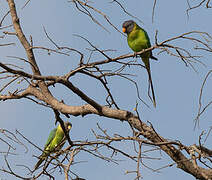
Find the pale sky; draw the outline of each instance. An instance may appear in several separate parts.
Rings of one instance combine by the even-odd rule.
[[[208,66],[206,67],[198,63],[194,63],[197,73],[190,67],[186,67],[182,60],[164,53],[158,54],[159,50],[152,51],[159,61],[151,61],[151,69],[158,108],[154,109],[147,95],[147,74],[144,68],[132,67],[126,68],[125,72],[135,74],[134,80],[138,82],[141,97],[150,105],[151,109],[147,108],[138,100],[134,84],[118,77],[108,78],[110,88],[121,109],[133,111],[137,100],[139,104],[139,112],[144,122],[150,121],[157,132],[165,138],[179,141],[188,146],[198,142],[198,137],[202,130],[208,130],[211,125],[211,106],[200,118],[200,125],[199,129],[194,130],[194,119],[197,114],[200,89],[205,76],[212,66],[210,53],[192,50],[193,54],[204,56],[198,59]],[[35,46],[54,47],[46,38],[43,27],[59,46],[66,46],[77,49],[85,54],[85,59],[89,58],[88,43],[73,34],[77,34],[86,38],[101,49],[110,49],[117,50],[107,54],[114,57],[132,52],[128,46],[126,38],[109,25],[103,18],[94,13],[99,21],[108,29],[109,33],[96,24],[89,18],[78,11],[72,3],[66,1],[46,0],[32,0],[23,10],[24,1],[16,1],[18,14],[25,34],[28,39],[31,34]],[[121,31],[124,20],[133,19],[148,32],[152,45],[154,45],[154,37],[157,29],[159,42],[184,33],[195,30],[211,33],[211,10],[201,8],[191,11],[188,19],[186,13],[187,5],[186,1],[157,1],[154,23],[152,23],[152,11],[153,1],[141,1],[137,0],[125,1],[120,1],[129,12],[140,19],[143,23],[130,17],[121,10],[118,5],[107,0],[103,0],[91,4],[106,14],[114,25]],[[1,102],[0,107],[1,118],[0,127],[15,133],[16,129],[37,145],[43,147],[47,139],[50,130],[54,128],[54,115],[51,109],[45,108],[25,99]],[[88,180],[104,180],[119,179],[126,180],[133,179],[137,176],[133,174],[125,175],[125,171],[136,170],[136,163],[118,154],[115,158],[121,160],[118,165],[104,161],[82,151],[74,161],[83,162],[70,167],[73,171]],[[83,117],[72,117],[68,119],[62,115],[63,120],[70,120],[73,126],[70,135],[73,141],[82,140],[94,140],[91,129],[98,131],[97,122],[110,134],[119,134],[123,136],[132,136],[128,123],[93,115]],[[45,51],[35,50],[36,59],[43,75],[62,75],[75,68],[78,64],[79,56],[73,52],[69,57],[52,53],[48,55]],[[32,168],[37,160],[33,155],[40,155],[39,151],[23,140],[29,151],[25,154],[25,149],[19,145],[15,145],[17,156],[9,156],[8,161],[13,163],[12,168],[18,173],[27,177],[24,168],[16,165],[23,164]],[[106,92],[100,84],[93,80],[84,76],[78,75],[70,79],[76,86],[101,104],[105,104],[105,98]],[[195,178],[186,173],[174,166],[162,169],[159,173],[153,172],[147,168],[141,166],[141,174],[144,179],[151,180],[155,179],[160,180],[173,178],[191,180]],[[0,38],[0,43],[15,42],[17,46],[5,47],[0,47],[1,62],[24,64],[16,60],[7,58],[7,56],[15,56],[26,58],[24,51],[15,37],[9,37],[5,40]],[[84,105],[83,101],[71,92],[61,86],[57,85],[49,90],[59,99],[63,99],[68,105]],[[165,153],[154,152],[147,155],[162,159],[154,160],[144,159],[144,164],[155,169],[174,163]],[[203,105],[211,101],[211,79],[209,79],[203,93]],[[132,143],[116,143],[115,147],[120,147],[130,153],[134,153]],[[6,1],[0,1],[0,18],[9,10]],[[191,44],[184,40],[173,42],[180,46],[191,49]],[[17,179],[14,177],[0,172],[0,179]],[[100,60],[105,59],[101,54],[95,54],[92,60]],[[211,134],[205,145],[211,149]],[[0,162],[1,167],[6,168],[2,155]],[[3,151],[7,151],[7,147],[0,140],[0,146],[4,147]],[[56,179],[64,179],[64,176],[57,173]],[[108,64],[106,68],[117,69],[112,64]],[[10,21],[10,16],[7,16],[4,26]],[[25,65],[26,71],[31,73],[30,68]],[[43,175],[40,179],[47,179]],[[108,154],[105,148],[103,153]],[[2,29],[0,36],[4,34]],[[144,149],[151,149],[150,146]],[[14,31],[10,29],[6,31]]]

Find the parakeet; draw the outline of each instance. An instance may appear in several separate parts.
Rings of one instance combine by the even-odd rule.
[[[127,41],[130,48],[135,52],[139,52],[143,50],[144,49],[150,48],[151,46],[150,40],[146,31],[139,26],[132,20],[128,20],[123,23],[122,28],[123,32],[127,34]],[[149,58],[156,60],[158,59],[152,55],[152,51],[148,51],[146,52],[141,54],[140,56],[145,65],[148,74],[149,80],[149,81],[152,93],[152,99],[154,107],[156,107],[155,95],[154,92],[151,74]]]
[[[44,148],[43,153],[39,156],[39,160],[35,166],[34,169],[35,170],[39,167],[42,162],[52,153],[59,151],[65,143],[66,139],[65,134],[61,126],[62,125],[58,125],[58,127],[54,129],[50,132],[49,136]],[[66,130],[68,134],[71,128],[72,128],[72,124],[69,122],[63,122]]]

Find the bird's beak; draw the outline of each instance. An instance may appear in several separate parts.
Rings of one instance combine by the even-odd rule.
[[[125,34],[126,32],[126,28],[124,27],[123,26],[122,30]]]
[[[71,129],[71,125],[68,125],[68,129],[70,130]]]

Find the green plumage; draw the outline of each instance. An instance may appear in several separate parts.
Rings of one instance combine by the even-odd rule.
[[[60,150],[65,143],[66,139],[65,134],[61,126],[59,124],[58,127],[52,130],[49,135],[48,139],[44,147],[43,153],[39,156],[39,160],[36,164],[34,168],[35,171],[45,159],[52,153],[54,153]],[[65,122],[64,125],[67,132],[69,132],[72,126],[70,122]]]
[[[150,39],[149,38],[147,32],[135,23],[134,21],[130,20],[129,21],[125,21],[122,26],[123,28],[123,33],[124,31],[127,35],[127,41],[130,48],[135,52],[139,52],[143,50],[151,47]],[[152,93],[152,99],[154,107],[156,107],[155,95],[154,92],[152,80],[151,75],[149,59],[150,58],[157,60],[152,54],[152,51],[149,51],[145,52],[140,55],[142,60],[144,63],[148,73],[149,81]]]

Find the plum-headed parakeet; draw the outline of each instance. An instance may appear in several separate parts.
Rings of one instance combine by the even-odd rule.
[[[150,48],[151,46],[150,40],[146,31],[139,26],[132,20],[128,20],[123,23],[122,27],[123,32],[127,34],[127,39],[129,47],[135,52],[139,52],[143,50],[144,49]],[[142,53],[140,56],[145,65],[146,69],[148,73],[149,81],[152,93],[153,103],[154,107],[156,107],[155,95],[154,92],[152,80],[151,75],[150,67],[149,58],[157,60],[152,54],[152,51],[149,51]]]
[[[66,139],[65,133],[64,132],[61,126],[62,125],[58,125],[58,127],[54,129],[50,132],[49,136],[44,148],[43,153],[39,156],[39,160],[35,166],[34,169],[35,171],[45,159],[52,153],[54,153],[60,150],[65,143]],[[64,125],[67,133],[69,133],[70,130],[72,126],[73,125],[69,122],[64,122]]]

